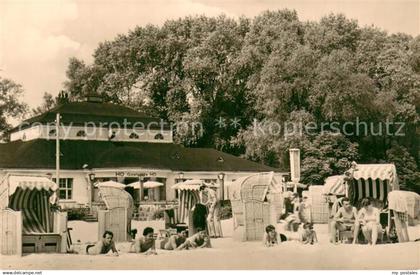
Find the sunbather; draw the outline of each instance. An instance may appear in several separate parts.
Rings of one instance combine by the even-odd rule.
[[[183,231],[179,231],[178,234],[168,237],[162,241],[160,245],[161,249],[168,250],[175,250],[179,247],[186,241],[187,237],[187,231],[185,230],[181,230]]]
[[[335,214],[331,223],[330,238],[330,242],[335,243],[336,243],[336,234],[337,230],[341,232],[341,231],[345,231],[349,230],[353,231],[355,226],[355,223],[357,215],[357,211],[355,207],[351,206],[350,201],[347,197],[342,199],[342,204],[343,206],[337,210],[336,214]]]
[[[206,233],[206,231],[201,229],[202,228],[198,228],[198,233],[197,233],[190,237],[186,239],[186,241],[176,249],[179,250],[193,248],[211,248],[211,246],[210,239]]]
[[[268,225],[265,230],[264,238],[263,238],[265,246],[270,247],[278,244],[278,238],[276,230],[274,226],[272,225]]]
[[[131,254],[132,253],[145,253],[143,254],[148,255],[152,254],[157,255],[155,244],[154,230],[150,227],[146,227],[143,232],[143,236],[142,236],[138,239],[135,240],[130,249]]]
[[[95,244],[87,245],[86,248],[86,254],[92,255],[107,254],[112,250],[114,256],[118,256],[118,252],[115,246],[115,244],[113,240],[113,233],[110,231],[105,231],[103,235],[103,238]]]

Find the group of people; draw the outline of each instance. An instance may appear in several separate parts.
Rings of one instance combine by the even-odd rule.
[[[353,245],[358,243],[360,230],[362,232],[365,239],[370,245],[375,245],[382,233],[382,227],[380,223],[380,212],[378,208],[374,207],[372,198],[364,198],[360,203],[361,208],[358,212],[356,207],[352,206],[349,199],[345,197],[341,199],[342,206],[337,210],[330,224],[330,242],[336,244],[337,238],[343,231],[347,231],[351,232]],[[284,241],[295,240],[305,244],[313,244],[318,242],[317,236],[306,210],[309,205],[305,196],[301,200],[296,192],[285,202],[286,208],[286,212],[283,217],[285,224],[285,230],[281,234],[277,233],[276,228],[272,225],[268,225],[265,230],[265,234],[263,239],[266,246],[272,246]]]
[[[337,242],[337,232],[348,231],[353,231],[353,244],[357,243],[360,230],[361,228],[364,237],[370,245],[375,245],[382,230],[382,227],[380,223],[380,213],[379,209],[373,206],[373,200],[370,198],[364,198],[361,202],[361,209],[357,211],[356,207],[352,206],[348,198],[341,199],[342,205],[335,214],[331,223],[331,233],[330,240],[333,244]]]
[[[168,237],[161,241],[160,248],[164,250],[180,250],[198,248],[211,248],[210,238],[207,235],[206,231],[198,227],[197,233],[188,238],[187,230],[179,230],[176,235]],[[156,248],[156,239],[154,233],[154,229],[150,227],[146,227],[143,231],[143,235],[132,242],[129,253],[141,253],[145,255],[157,255]],[[110,231],[105,231],[101,240],[94,244],[86,245],[86,254],[91,255],[109,254],[111,251],[114,256],[119,256],[118,251],[113,240],[113,233]]]
[[[286,232],[282,233],[277,233],[276,229],[273,225],[269,225],[265,228],[265,232],[263,240],[265,246],[270,247],[277,245],[282,242],[289,241],[298,241],[304,244],[314,244],[318,242],[317,236],[315,231],[313,227],[313,224],[308,222],[308,223],[303,224],[302,229],[295,234],[290,232],[290,233]]]

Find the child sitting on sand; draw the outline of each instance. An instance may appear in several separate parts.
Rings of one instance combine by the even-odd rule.
[[[278,235],[274,226],[273,225],[269,225],[265,228],[265,232],[263,240],[264,240],[264,245],[268,247],[270,247],[278,244]]]
[[[155,244],[154,230],[150,227],[146,227],[143,232],[143,236],[142,236],[133,243],[130,249],[131,254],[132,253],[145,253],[143,254],[148,255],[152,254],[157,255]]]
[[[311,223],[306,223],[303,225],[303,229],[301,241],[304,244],[311,244],[311,245],[317,242],[318,242],[316,233],[314,229],[313,228],[313,224]]]

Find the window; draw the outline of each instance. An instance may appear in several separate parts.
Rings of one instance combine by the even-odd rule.
[[[56,131],[57,130],[53,129],[49,131],[49,136],[56,136]]]
[[[86,137],[86,132],[83,130],[81,130],[77,132],[76,136],[79,137]]]
[[[139,139],[139,135],[135,133],[131,133],[129,136],[130,139]]]
[[[60,178],[59,183],[59,187],[58,191],[59,195],[59,199],[70,200],[72,199],[73,180],[73,178]],[[56,181],[55,177],[54,179],[53,177],[53,181]]]
[[[156,140],[163,140],[164,138],[162,134],[160,133],[159,133],[155,135],[154,138]]]

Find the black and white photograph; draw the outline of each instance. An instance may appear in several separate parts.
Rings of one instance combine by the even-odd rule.
[[[420,263],[420,0],[38,0],[0,0],[0,267],[3,275],[84,272],[163,270],[169,272],[196,270],[270,270],[310,272],[315,271],[380,271],[390,275],[418,275]]]

